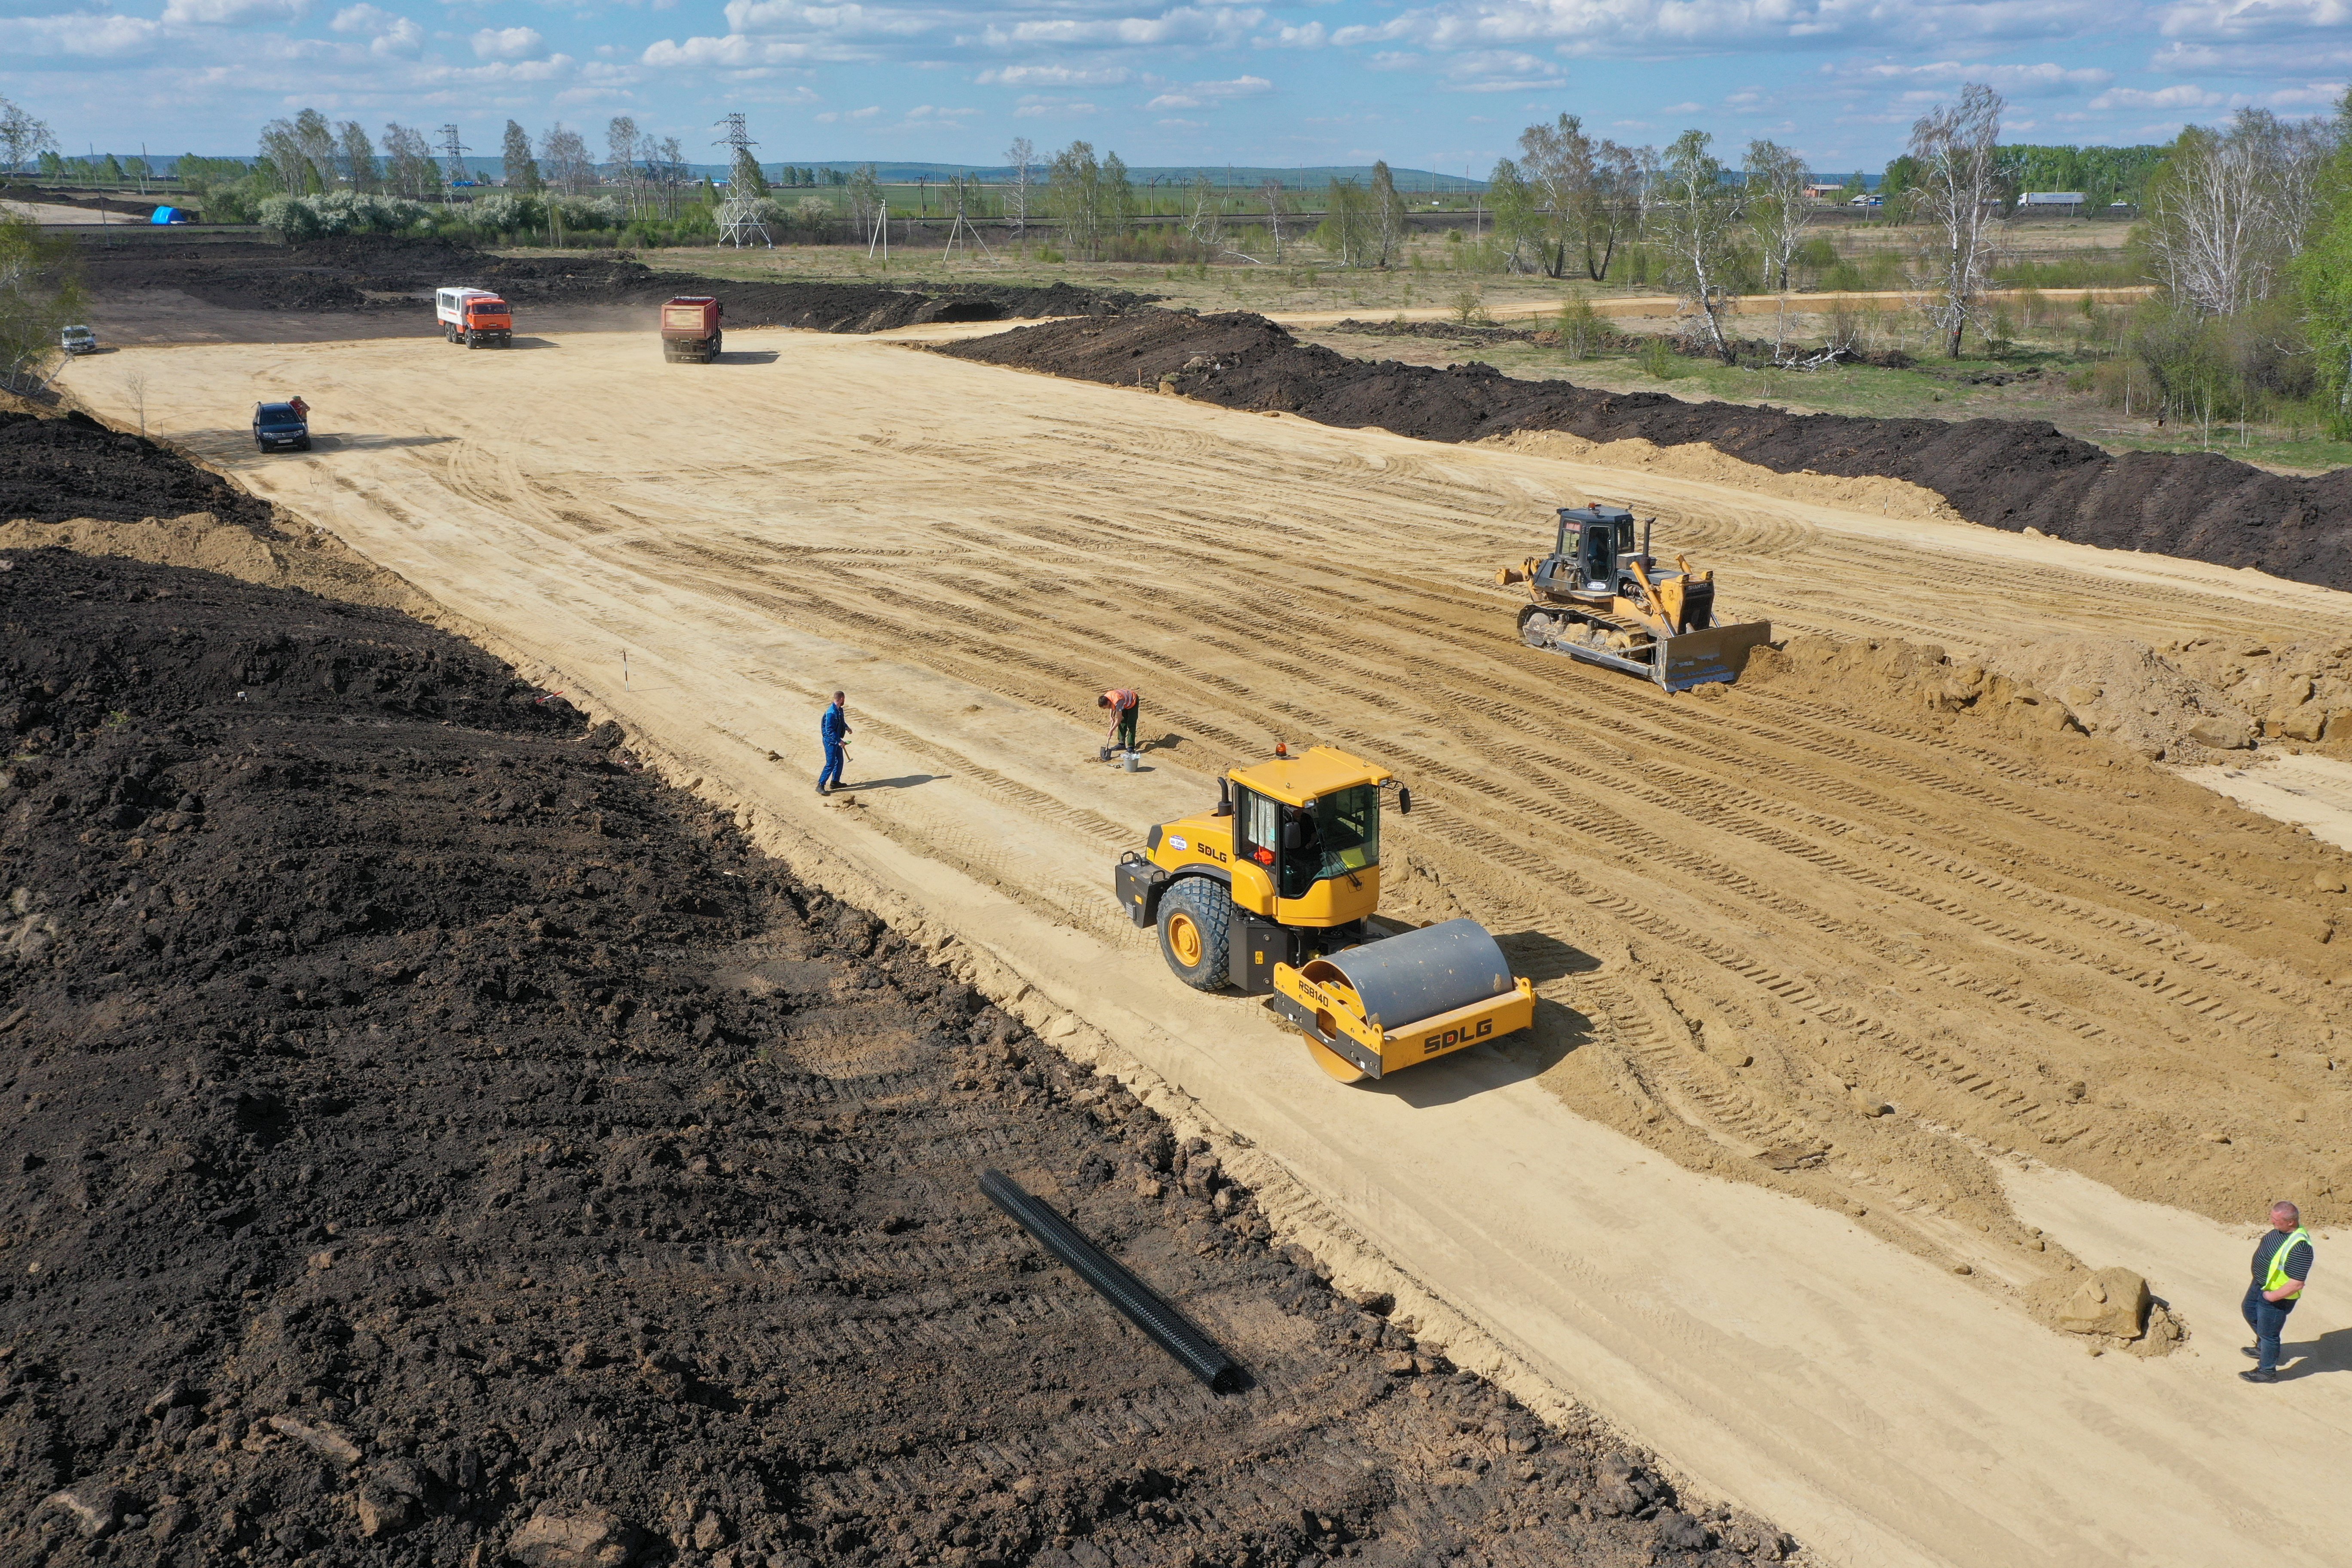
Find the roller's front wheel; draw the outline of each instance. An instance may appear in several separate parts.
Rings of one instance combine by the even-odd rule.
[[[1197,990],[1209,991],[1223,989],[1229,980],[1229,935],[1234,909],[1230,890],[1222,883],[1202,877],[1188,877],[1173,884],[1160,899],[1159,931],[1164,958],[1174,974]]]

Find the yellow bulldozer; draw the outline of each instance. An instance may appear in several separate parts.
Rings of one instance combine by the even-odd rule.
[[[1749,649],[1771,638],[1769,621],[1717,626],[1714,618],[1715,575],[1696,571],[1678,554],[1675,571],[1660,572],[1649,547],[1649,524],[1643,525],[1637,544],[1634,515],[1623,507],[1560,508],[1554,552],[1497,573],[1498,586],[1526,585],[1531,602],[1518,612],[1518,632],[1528,645],[1650,679],[1670,693],[1711,682],[1735,682]]]
[[[1400,815],[1411,811],[1411,793],[1388,772],[1337,749],[1318,745],[1297,756],[1279,745],[1273,759],[1226,773],[1213,810],[1151,828],[1144,849],[1126,851],[1115,868],[1116,895],[1139,929],[1158,929],[1162,953],[1174,974],[1196,989],[1271,996],[1273,1011],[1306,1037],[1316,1063],[1339,1082],[1371,1079],[1531,1026],[1533,984],[1514,974],[1492,935],[1475,921],[1459,919],[1391,933],[1390,922],[1373,921],[1379,895],[1381,813],[1391,791]]]

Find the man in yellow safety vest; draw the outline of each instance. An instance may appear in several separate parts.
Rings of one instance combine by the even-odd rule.
[[[2301,1225],[2298,1205],[2282,1199],[2270,1211],[2271,1228],[2258,1243],[2252,1261],[2252,1282],[2243,1302],[2243,1314],[2257,1339],[2254,1346],[2245,1348],[2244,1353],[2257,1360],[2257,1367],[2239,1374],[2245,1382],[2275,1384],[2284,1327],[2310,1275],[2315,1254],[2308,1232]]]

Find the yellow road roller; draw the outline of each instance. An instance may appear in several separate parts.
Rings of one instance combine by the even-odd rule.
[[[1388,772],[1338,749],[1318,745],[1297,756],[1279,745],[1273,759],[1227,772],[1212,811],[1151,828],[1144,849],[1126,851],[1114,869],[1117,897],[1138,928],[1158,930],[1162,955],[1178,978],[1197,989],[1272,996],[1273,1010],[1307,1037],[1316,1062],[1339,1082],[1370,1079],[1531,1026],[1533,984],[1515,976],[1491,934],[1475,921],[1459,919],[1398,932],[1372,920],[1378,903],[1380,821],[1384,797],[1392,792],[1400,814],[1411,811],[1411,793]]]

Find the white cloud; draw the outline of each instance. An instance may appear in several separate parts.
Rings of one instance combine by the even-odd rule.
[[[1099,113],[1099,106],[1092,101],[1024,94],[1013,111],[1016,119],[1046,118],[1080,118]]]
[[[859,110],[845,111],[829,111],[816,115],[815,120],[820,123],[862,122],[877,119],[883,111],[880,105],[873,105]]]
[[[471,41],[474,52],[480,58],[497,60],[519,60],[535,56],[543,45],[542,36],[535,29],[526,26],[513,26],[505,28],[483,28],[476,33]]]
[[[1441,4],[1404,12],[1379,25],[1340,27],[1330,37],[1340,47],[1411,39],[1438,51],[1550,45],[1562,53],[1657,56],[1717,55],[1732,47],[1810,47],[1880,42],[1914,50],[1961,40],[1979,43],[2015,38],[2066,37],[2116,24],[2113,5],[2099,0],[1442,0]],[[2288,0],[2298,4],[2352,4],[2352,0]]]
[[[2116,109],[2203,109],[2221,106],[2229,101],[2227,95],[2208,90],[2189,83],[2181,83],[2151,91],[2126,88],[2113,89],[2092,100],[2087,107],[2095,110]]]
[[[1248,75],[1227,80],[1195,81],[1185,88],[1155,97],[1145,105],[1146,110],[1187,109],[1198,110],[1213,102],[1261,95],[1273,91],[1273,84],[1266,79]]]
[[[1311,22],[1302,26],[1285,25],[1273,35],[1254,40],[1260,47],[1320,48],[1328,40],[1328,36],[1323,23]]]
[[[2317,30],[2352,26],[2352,0],[2185,0],[2166,8],[2160,19],[2160,32],[2170,37],[2241,38],[2277,37],[2301,37]]]
[[[1255,8],[1177,6],[1152,17],[1133,16],[1089,21],[1057,16],[1020,21],[1008,27],[992,25],[983,36],[992,47],[1025,44],[1123,46],[1232,43],[1264,20],[1265,13]]]
[[[1859,68],[1858,75],[1876,80],[1921,82],[1953,88],[1965,81],[1984,82],[2010,97],[2064,95],[2104,89],[2115,80],[2112,71],[2095,68],[2065,68],[2056,64],[2000,65],[1944,60],[1918,65],[1903,65],[1882,61]],[[1825,72],[1844,68],[1824,68]]]
[[[855,3],[815,5],[802,4],[800,0],[729,0],[724,9],[730,33],[739,35],[813,34],[837,36],[909,36],[935,30],[942,18],[931,14],[901,11],[887,6],[868,6]]]
[[[0,57],[26,59],[61,57],[84,59],[118,59],[146,53],[161,40],[163,30],[156,21],[140,17],[68,14],[28,17],[0,17]]]
[[[368,35],[370,38],[370,54],[384,58],[413,58],[421,52],[424,34],[418,24],[407,17],[396,16],[368,3],[347,6],[334,16],[330,26],[336,32]]]
[[[1134,79],[1134,73],[1124,68],[1088,68],[1050,65],[1021,65],[983,70],[974,80],[980,85],[1031,87],[1082,87],[1123,85]]]
[[[308,10],[307,0],[168,0],[160,19],[167,26],[242,26],[257,23],[290,22],[300,18]]]

